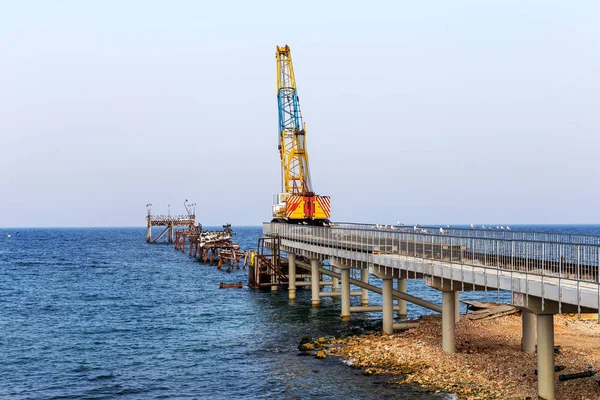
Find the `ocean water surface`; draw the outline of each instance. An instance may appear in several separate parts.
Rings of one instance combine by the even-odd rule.
[[[0,239],[0,399],[93,399],[130,398],[150,399],[205,398],[291,398],[345,398],[368,399],[393,398],[429,399],[450,397],[426,393],[419,388],[386,384],[383,377],[366,377],[334,358],[319,360],[298,354],[297,345],[303,336],[338,336],[378,328],[380,314],[356,314],[349,323],[339,319],[339,300],[323,299],[320,309],[310,307],[310,290],[299,290],[294,304],[288,301],[286,291],[262,292],[246,289],[247,271],[234,269],[231,273],[198,262],[166,245],[149,245],[144,242],[145,228],[72,228],[68,229],[22,229],[18,236]],[[261,227],[234,227],[237,242],[244,248],[253,248],[261,234]],[[439,303],[440,295],[417,280],[408,280],[408,290],[414,294]],[[600,233],[600,225],[545,227],[575,233]],[[505,293],[464,293],[463,298],[509,301]],[[244,289],[219,289],[219,282],[244,282]],[[430,313],[424,309],[409,304],[409,315],[414,316]],[[371,294],[373,304],[380,302],[380,297]],[[522,229],[541,229],[537,227],[518,227]]]

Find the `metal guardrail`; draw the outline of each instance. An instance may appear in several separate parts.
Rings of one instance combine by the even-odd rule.
[[[579,234],[555,232],[525,231],[502,226],[503,229],[491,226],[484,230],[480,226],[476,228],[470,228],[438,226],[416,226],[394,225],[364,224],[358,223],[337,222],[332,225],[337,228],[352,229],[359,229],[385,231],[415,231],[415,227],[421,232],[435,235],[442,234],[458,237],[473,238],[481,238],[536,241],[554,242],[580,244],[595,244],[600,245],[600,235],[588,234]]]
[[[378,228],[374,225],[364,224],[334,223],[329,227],[321,227],[275,223],[264,223],[263,230],[266,235],[276,234],[283,238],[329,247],[333,247],[369,253],[400,255],[415,257],[430,261],[442,261],[489,268],[496,270],[517,271],[537,275],[567,279],[579,282],[589,282],[600,284],[600,236],[514,231],[502,232],[449,228],[442,228],[444,233],[439,232],[439,227],[422,227],[416,232],[414,227]]]

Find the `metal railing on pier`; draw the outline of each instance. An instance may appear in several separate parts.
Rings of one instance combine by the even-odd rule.
[[[535,241],[553,242],[579,244],[593,244],[600,245],[600,235],[586,234],[579,234],[556,232],[532,231],[527,231],[503,227],[487,227],[487,229],[481,227],[473,228],[469,228],[437,226],[423,226],[387,225],[337,222],[332,225],[337,228],[354,229],[374,230],[387,232],[391,231],[412,232],[417,231],[423,233],[435,235],[442,234],[456,237],[473,238],[480,238]]]
[[[448,262],[490,268],[501,271],[516,271],[525,272],[529,274],[567,279],[579,282],[600,283],[600,236],[538,232],[508,231],[488,231],[475,229],[443,228],[441,232],[439,227],[409,227],[397,226],[393,228],[366,224],[334,223],[329,227],[321,227],[275,223],[264,223],[263,230],[266,235],[278,235],[282,238],[318,245],[376,254],[386,254],[408,256],[430,261]]]

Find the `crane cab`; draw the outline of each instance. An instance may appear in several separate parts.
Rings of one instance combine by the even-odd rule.
[[[291,196],[289,193],[278,193],[273,196],[273,218],[286,218],[286,203],[287,199]]]

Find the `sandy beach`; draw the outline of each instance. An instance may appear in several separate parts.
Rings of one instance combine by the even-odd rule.
[[[346,363],[358,368],[363,368],[365,374],[390,374],[398,376],[398,382],[402,384],[417,384],[431,391],[453,392],[459,399],[537,399],[536,354],[522,353],[521,348],[521,314],[515,314],[491,319],[473,321],[463,316],[457,325],[457,354],[445,354],[441,348],[441,317],[422,317],[418,327],[389,336],[373,333],[335,340],[339,346],[331,346],[331,353],[343,356]],[[600,327],[596,321],[579,321],[561,316],[555,316],[555,345],[560,349],[555,357],[555,365],[562,365],[566,369],[556,373],[556,399],[600,399],[600,386],[596,381],[600,376],[591,377],[560,382],[559,375],[587,371],[589,365],[600,368]]]

